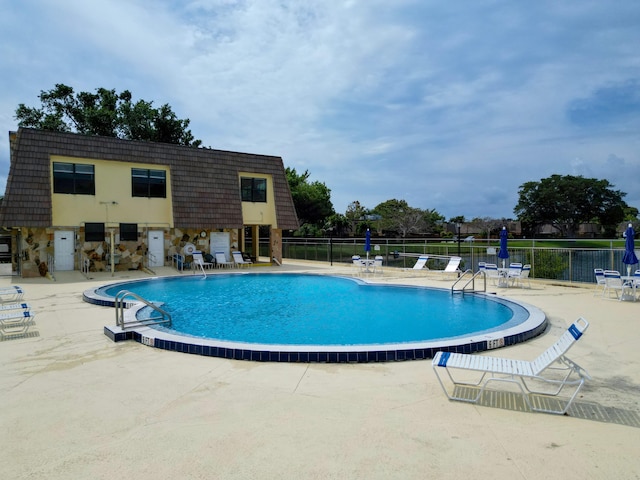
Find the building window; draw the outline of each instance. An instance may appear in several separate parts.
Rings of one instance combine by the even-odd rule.
[[[241,177],[241,193],[242,201],[251,202],[267,202],[267,180],[264,178],[255,178]]]
[[[101,242],[105,240],[105,223],[85,223],[85,241],[90,242],[94,241]]]
[[[166,198],[166,172],[162,170],[155,170],[132,168],[132,196],[135,197],[160,198]]]
[[[120,223],[120,229],[119,227],[120,235],[120,241],[138,241],[138,229],[137,224],[125,223]]]
[[[94,165],[53,162],[53,181],[54,193],[87,195],[95,195],[95,182]]]

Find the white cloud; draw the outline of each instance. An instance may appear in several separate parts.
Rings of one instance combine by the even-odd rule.
[[[12,1],[0,19],[0,66],[14,75],[1,77],[0,120],[6,131],[16,129],[12,117],[18,102],[36,105],[38,92],[63,82],[83,91],[102,87],[131,90],[135,97],[171,105],[180,117],[190,117],[193,133],[211,147],[284,156],[285,165],[311,172],[311,178],[328,184],[336,209],[342,213],[354,199],[371,208],[391,198],[404,199],[417,208],[434,208],[446,216],[512,216],[519,186],[526,181],[582,171],[610,180],[640,207],[640,189],[636,181],[640,160],[637,146],[640,106],[624,100],[639,77],[640,7],[632,0],[611,3],[589,2],[574,6],[549,0],[525,5],[487,0],[463,4],[413,0],[397,1],[249,0],[129,1]],[[0,183],[8,167],[8,142],[0,137]],[[622,118],[614,106],[626,105],[623,122],[612,123],[611,118]],[[588,125],[576,123],[575,111],[589,117]]]

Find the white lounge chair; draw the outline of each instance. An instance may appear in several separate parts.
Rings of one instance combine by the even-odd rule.
[[[444,270],[430,270],[430,272],[435,272],[441,275],[457,274],[461,272],[459,268],[462,259],[461,257],[453,256],[449,260]]]
[[[231,268],[235,265],[234,264],[233,262],[227,260],[224,252],[215,252],[215,256],[214,254],[215,260],[216,268]]]
[[[35,316],[30,310],[17,310],[10,313],[6,313],[0,314],[0,336],[7,337],[26,333],[29,327],[32,323],[33,317]]]
[[[403,271],[429,271],[429,268],[427,267],[428,255],[420,255],[417,260],[413,267],[409,268],[402,268]]]
[[[440,384],[449,399],[477,404],[489,384],[497,382],[505,382],[515,384],[519,389],[526,404],[531,410],[548,413],[565,414],[585,381],[591,379],[587,372],[574,362],[567,358],[565,354],[587,329],[589,324],[584,318],[579,318],[569,328],[553,345],[532,362],[527,361],[478,355],[446,352],[437,352],[432,361],[432,366]],[[476,382],[460,381],[454,378],[453,370],[481,373],[481,378]],[[448,389],[438,372],[444,369],[453,387]],[[574,388],[573,392],[564,396],[560,396],[565,388]],[[556,397],[558,408],[554,408],[548,397]]]
[[[0,288],[0,302],[4,303],[5,302],[16,302],[23,298],[24,292],[23,287],[15,286],[6,287]]]
[[[426,268],[427,270],[426,264],[428,260],[428,256],[424,255],[422,255],[418,257],[418,259],[415,264],[412,268],[412,270],[422,270]]]
[[[213,268],[214,264],[210,262],[207,262],[204,260],[202,252],[198,251],[194,251],[192,255],[193,255],[193,261],[195,265],[199,265],[200,266],[204,269],[205,268],[209,269]]]
[[[10,304],[0,304],[0,311],[15,310],[17,309],[30,310],[31,306],[27,303],[14,303]]]
[[[239,268],[252,265],[253,262],[250,260],[245,260],[241,252],[239,251],[233,251],[232,253],[234,262]]]

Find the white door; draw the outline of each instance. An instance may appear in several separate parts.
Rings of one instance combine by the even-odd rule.
[[[148,233],[149,263],[150,268],[156,267],[160,267],[164,265],[164,233],[161,229],[160,231],[154,230],[150,230]]]
[[[70,271],[74,270],[75,240],[75,233],[72,231],[54,231],[54,249],[55,271]]]

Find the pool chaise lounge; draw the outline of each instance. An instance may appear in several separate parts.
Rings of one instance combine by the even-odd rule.
[[[0,303],[10,302],[14,302],[18,301],[22,298],[24,294],[24,290],[19,286],[11,286],[9,287],[4,287],[0,288]]]
[[[546,413],[565,414],[571,405],[585,381],[590,378],[587,372],[564,355],[582,335],[590,324],[583,318],[579,318],[569,328],[553,345],[532,362],[527,361],[478,355],[454,353],[441,351],[436,353],[432,361],[432,366],[440,384],[449,399],[474,403],[478,402],[490,383],[503,382],[516,384],[526,405],[532,410]],[[473,382],[454,378],[454,370],[457,376],[463,371],[481,373],[480,380]],[[439,372],[446,371],[449,382],[445,383]],[[572,393],[567,396],[560,396],[565,388]],[[555,397],[556,402],[549,402],[550,397]]]
[[[245,260],[241,252],[239,251],[233,251],[232,254],[234,262],[238,268],[241,268],[245,266],[251,266],[253,262],[249,260]]]
[[[30,310],[26,309],[12,311],[0,314],[0,336],[3,338],[19,335],[26,333],[33,321],[34,315]]]

